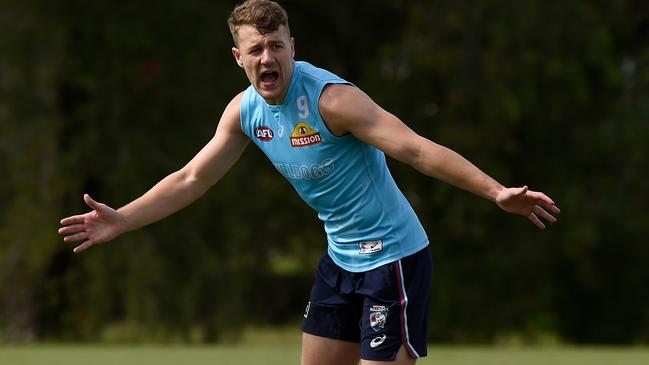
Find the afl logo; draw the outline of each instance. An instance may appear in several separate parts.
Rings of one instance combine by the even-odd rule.
[[[255,128],[255,136],[260,140],[264,142],[267,142],[272,140],[274,136],[273,130],[266,126],[262,126]]]

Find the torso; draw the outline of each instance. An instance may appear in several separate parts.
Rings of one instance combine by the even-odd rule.
[[[296,62],[294,74],[283,104],[279,105],[268,105],[251,86],[246,90],[241,103],[241,126],[243,131],[266,155],[278,170],[293,186],[303,200],[318,212],[318,216],[324,223],[329,245],[329,254],[338,265],[349,271],[366,271],[383,264],[397,260],[419,250],[428,244],[428,239],[413,210],[394,182],[389,172],[382,152],[350,135],[336,136],[327,127],[319,112],[318,104],[321,93],[326,85],[348,83],[331,73],[303,62]]]

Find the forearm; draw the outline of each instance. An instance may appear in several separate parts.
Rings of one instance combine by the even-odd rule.
[[[184,170],[180,170],[169,175],[158,183],[142,196],[121,208],[117,210],[122,216],[124,220],[121,232],[132,231],[162,219],[187,206],[205,193],[207,187],[199,183],[194,179]]]
[[[418,145],[417,143],[414,161],[411,165],[421,172],[429,176],[436,178],[490,200],[495,202],[498,192],[503,189],[503,186],[495,180],[483,172],[469,161],[456,152],[446,147],[439,145],[422,137]]]

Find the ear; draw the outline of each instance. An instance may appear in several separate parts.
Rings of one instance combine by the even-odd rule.
[[[239,49],[235,47],[232,47],[232,53],[239,67],[243,68],[243,63],[241,59],[241,53]]]
[[[292,54],[292,58],[296,57],[295,56],[295,42],[294,37],[290,37],[290,41]]]

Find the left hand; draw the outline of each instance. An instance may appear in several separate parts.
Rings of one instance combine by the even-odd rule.
[[[541,192],[530,191],[527,186],[518,188],[505,188],[499,192],[496,198],[496,202],[500,208],[507,212],[521,215],[526,217],[540,229],[544,229],[546,227],[539,217],[551,223],[558,221],[549,211],[555,214],[559,214],[560,210],[550,198]]]

